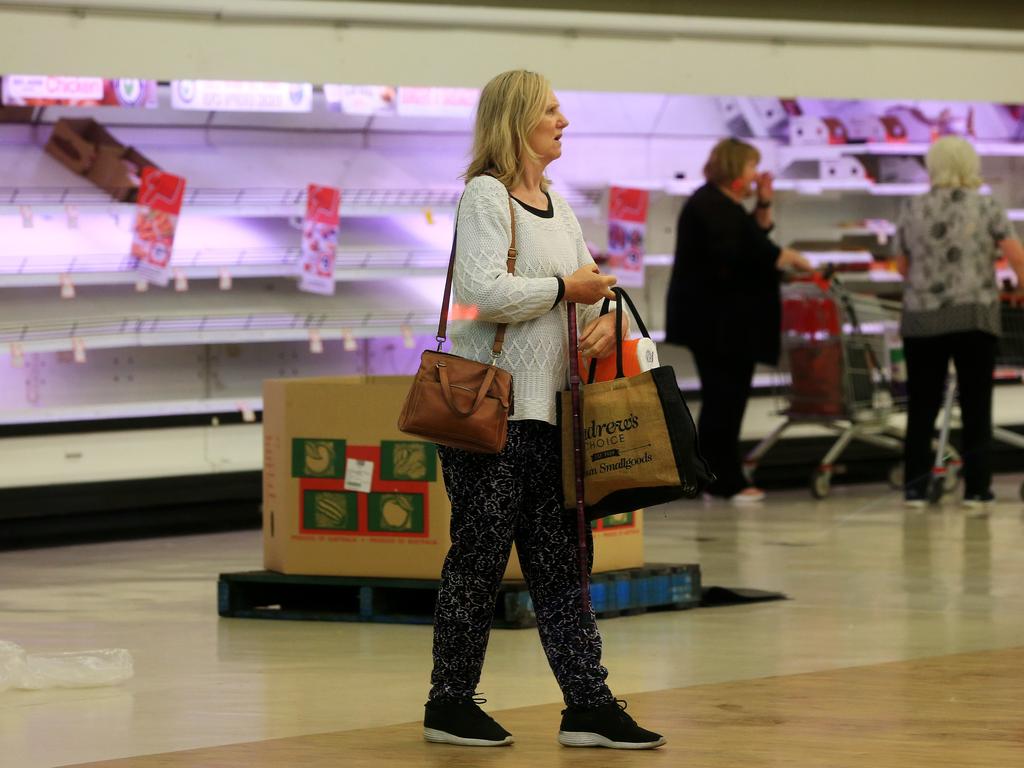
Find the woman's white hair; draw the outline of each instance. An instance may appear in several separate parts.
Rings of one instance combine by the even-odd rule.
[[[973,146],[966,140],[957,136],[944,136],[933,143],[927,154],[926,165],[932,186],[942,188],[964,188],[975,189],[981,186],[980,160]]]

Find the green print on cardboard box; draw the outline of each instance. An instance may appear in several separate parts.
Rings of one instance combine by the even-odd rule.
[[[343,478],[345,473],[346,441],[314,438],[293,438],[292,443],[292,477],[305,478]]]
[[[384,480],[433,482],[437,480],[437,457],[435,444],[422,441],[382,441],[380,455],[380,478]]]
[[[304,490],[303,495],[303,527],[307,530],[327,530],[356,531],[358,527],[358,498],[356,493],[339,491],[315,490]]]
[[[424,502],[422,494],[396,493],[370,493],[368,501],[368,528],[370,532],[420,533],[424,531]]]

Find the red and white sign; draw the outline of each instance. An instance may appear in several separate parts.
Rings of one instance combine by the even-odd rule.
[[[605,270],[618,277],[618,284],[625,287],[639,287],[643,285],[644,275],[643,259],[645,251],[646,225],[649,200],[649,193],[645,190],[611,187],[609,193],[608,240],[608,250],[609,260]]]
[[[341,197],[341,191],[336,188],[310,184],[307,193],[307,207],[303,229],[299,281],[299,290],[326,295],[333,295],[335,291],[335,281],[334,276],[336,249],[340,218],[339,214]]]
[[[300,113],[312,111],[313,99],[313,90],[311,83],[199,80],[178,80],[171,83],[172,108],[182,110],[242,112],[273,112]]]
[[[157,108],[157,81],[130,78],[112,79],[93,77],[73,77],[34,75],[9,75],[3,77],[0,86],[3,106],[109,106]]]
[[[397,108],[398,114],[402,116],[429,117],[455,117],[460,118],[471,117],[476,109],[480,93],[479,89],[461,88],[412,87],[399,87],[398,91]]]
[[[137,273],[148,282],[163,286],[168,284],[172,271],[170,267],[175,231],[183,200],[186,182],[184,178],[152,168],[144,168],[139,193],[136,219],[134,227],[131,254],[138,260]]]

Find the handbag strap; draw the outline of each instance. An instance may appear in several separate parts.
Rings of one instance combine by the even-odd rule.
[[[454,235],[448,267],[439,323],[436,337],[437,345],[437,350],[439,353],[446,338],[447,323],[452,285],[457,242],[458,211],[457,209]],[[511,237],[510,246],[508,250],[506,267],[509,274],[514,274],[517,255],[516,240],[516,228],[514,208],[511,194],[508,201],[511,225]],[[497,325],[491,355],[493,361],[500,356],[508,323],[502,323]]]
[[[581,620],[588,624],[592,622],[591,597],[590,593],[588,544],[586,534],[588,527],[585,510],[585,494],[583,461],[584,439],[582,420],[582,405],[578,358],[578,333],[576,305],[570,302],[566,304],[567,314],[569,354],[569,373],[574,482],[577,522],[577,546],[579,573],[581,592],[580,598]]]

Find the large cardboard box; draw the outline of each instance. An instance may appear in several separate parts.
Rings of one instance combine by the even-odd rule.
[[[143,167],[159,168],[153,162],[133,148],[124,146],[100,124],[91,119],[61,119],[56,123],[45,148],[48,153],[74,172],[83,176],[121,201],[136,201]]]
[[[438,579],[449,544],[450,510],[434,445],[401,434],[395,425],[411,379],[407,377],[326,377],[322,378],[266,380],[263,385],[264,427],[263,520],[264,564],[267,569],[292,574]],[[642,512],[632,514],[602,521],[595,532],[595,572],[643,566]],[[505,579],[523,578],[514,552]],[[358,476],[372,465],[371,478]],[[362,481],[370,479],[368,490]]]

